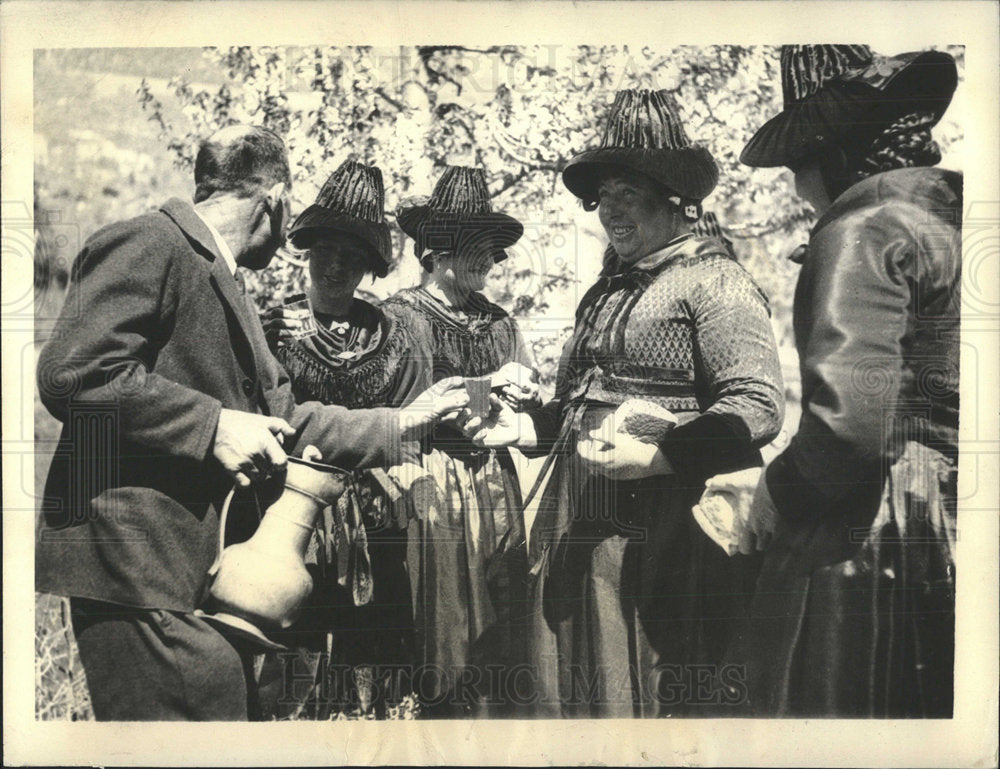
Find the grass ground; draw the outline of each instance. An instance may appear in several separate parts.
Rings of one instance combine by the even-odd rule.
[[[36,699],[35,706],[36,720],[88,720],[93,718],[89,694],[70,625],[68,600],[58,597],[40,593],[36,595],[35,636],[35,663]]]

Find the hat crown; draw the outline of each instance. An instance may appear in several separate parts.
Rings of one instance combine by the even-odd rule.
[[[692,146],[680,121],[678,105],[667,90],[630,89],[617,92],[600,148],[680,149]]]
[[[427,204],[431,212],[441,214],[472,215],[493,213],[493,209],[484,171],[480,168],[460,166],[447,166],[437,183]]]
[[[382,174],[379,168],[365,165],[356,161],[348,160],[329,176],[318,194],[315,205],[359,219],[373,223],[381,223],[384,219],[384,190]]]
[[[785,107],[815,94],[827,83],[848,73],[865,67],[873,61],[873,53],[867,45],[785,45],[781,51],[781,68],[783,95]]]

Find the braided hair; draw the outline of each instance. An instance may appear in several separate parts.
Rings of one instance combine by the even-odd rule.
[[[931,136],[931,128],[937,120],[930,111],[916,111],[894,120],[874,137],[855,136],[853,142],[849,139],[834,140],[828,143],[818,155],[820,170],[829,196],[832,201],[853,185],[873,175],[900,168],[935,166],[941,159],[940,148]]]
[[[911,113],[900,118],[892,123],[874,140],[856,173],[858,181],[878,173],[900,168],[935,166],[942,158],[938,143],[932,138],[931,129],[936,120],[932,113],[926,111]]]

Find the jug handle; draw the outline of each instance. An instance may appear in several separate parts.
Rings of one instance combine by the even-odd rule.
[[[229,511],[237,488],[235,483],[225,497],[220,514],[219,544],[217,557],[208,572],[208,576],[214,576],[219,567],[225,546],[225,537]],[[260,506],[260,499],[255,489],[251,489],[253,493],[254,500],[256,505],[259,522],[263,517],[263,513]]]

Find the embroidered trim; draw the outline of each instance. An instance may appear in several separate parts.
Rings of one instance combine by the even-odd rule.
[[[278,348],[276,356],[286,369],[292,381],[295,391],[305,395],[307,399],[354,408],[366,408],[375,403],[386,403],[396,380],[399,368],[412,345],[408,334],[402,326],[388,319],[388,327],[383,335],[381,347],[355,360],[339,359],[335,362],[327,361],[296,342]]]
[[[399,292],[382,306],[388,310],[395,306],[403,306],[418,314],[429,323],[432,336],[433,352],[433,379],[437,381],[448,376],[483,376],[493,373],[505,363],[514,359],[516,351],[516,331],[513,320],[502,309],[477,293],[471,295],[468,308],[464,311],[454,310],[422,288]]]

